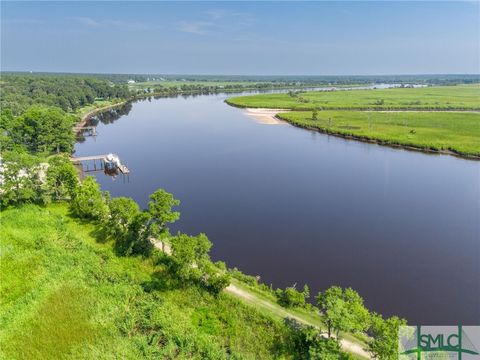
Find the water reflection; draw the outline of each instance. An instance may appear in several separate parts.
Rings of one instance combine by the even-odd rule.
[[[214,260],[222,260],[277,287],[309,283],[312,295],[332,285],[350,286],[359,291],[370,308],[386,315],[398,314],[413,323],[444,324],[477,324],[480,316],[480,163],[441,155],[429,155],[352,141],[287,126],[264,126],[246,117],[241,109],[230,107],[224,103],[225,95],[152,98],[135,103],[129,113],[109,125],[98,123],[98,139],[87,138],[85,142],[76,146],[78,155],[117,153],[131,170],[130,183],[113,182],[101,173],[96,178],[114,196],[129,196],[145,207],[149,195],[161,186],[181,200],[181,220],[171,228],[193,234],[205,231],[213,243],[212,256]]]

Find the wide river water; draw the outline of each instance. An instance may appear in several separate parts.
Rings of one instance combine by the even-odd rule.
[[[237,267],[246,273],[261,276],[262,281],[275,287],[309,284],[312,295],[332,285],[350,286],[360,293],[369,308],[388,316],[394,314],[404,317],[412,324],[480,324],[480,162],[443,155],[430,155],[347,140],[285,125],[266,125],[258,123],[243,112],[224,103],[225,95],[202,95],[193,97],[162,98],[134,102],[120,118],[104,115],[97,128],[98,136],[76,144],[76,156],[117,153],[131,171],[128,182],[121,175],[114,179],[101,173],[93,173],[104,188],[114,196],[129,196],[145,207],[149,195],[161,186],[180,200],[181,219],[170,228],[192,234],[205,232],[213,243],[212,259],[225,261],[229,267]]]

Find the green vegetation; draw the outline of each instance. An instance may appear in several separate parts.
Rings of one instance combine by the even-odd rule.
[[[44,205],[54,201],[70,199],[77,186],[77,172],[67,156],[61,155],[46,157],[33,155],[23,152],[10,151],[2,153],[2,162],[0,170],[0,205],[3,209],[9,206],[18,206],[27,203],[34,203]]]
[[[233,106],[284,109],[290,109],[295,111],[281,113],[276,116],[297,126],[337,135],[368,141],[374,141],[382,144],[405,146],[430,151],[440,151],[475,157],[480,156],[480,115],[475,111],[480,109],[480,87],[476,85],[416,88],[400,88],[380,90],[358,90],[323,92],[291,92],[287,94],[271,94],[230,98],[226,101]],[[445,110],[457,110],[457,112],[445,112]],[[471,110],[463,112],[459,110]]]
[[[465,85],[438,87],[406,88],[399,88],[368,90],[328,91],[296,92],[281,94],[265,94],[230,98],[226,101],[232,105],[241,107],[262,108],[276,108],[296,110],[330,109],[343,110],[470,110],[480,110],[480,85]]]
[[[75,139],[74,135],[71,129],[77,120],[75,116],[66,113],[62,110],[56,107],[49,107],[41,105],[31,105],[21,116],[15,117],[11,116],[11,113],[5,112],[0,119],[0,126],[11,141],[3,143],[3,150],[11,150],[22,146],[31,153],[72,152]]]
[[[44,208],[32,205],[0,212],[2,261],[0,324],[1,357],[10,359],[97,358],[193,358],[204,359],[243,358],[247,359],[292,357],[288,330],[282,323],[247,306],[227,295],[214,296],[200,287],[170,282],[171,276],[166,265],[167,261],[160,253],[150,258],[117,256],[111,243],[96,240],[97,227],[93,224],[78,222],[69,217],[66,205],[57,204]]]
[[[278,288],[275,293],[278,299],[278,303],[285,307],[300,307],[305,306],[307,300],[310,296],[309,286],[305,284],[302,292],[296,290],[295,286],[288,287],[284,290]]]
[[[299,308],[280,312],[280,305],[260,307],[268,295],[259,290],[254,302],[254,309],[229,295],[202,284],[206,276],[189,273],[199,271],[199,267],[185,265],[209,260],[207,253],[211,245],[205,236],[191,237],[181,233],[172,242],[174,250],[172,257],[155,250],[150,256],[118,256],[116,241],[104,237],[102,224],[72,218],[67,205],[59,203],[45,207],[26,205],[1,212],[0,246],[2,253],[1,274],[0,325],[1,356],[10,359],[65,358],[135,358],[268,359],[273,358],[296,359],[348,359],[353,358],[342,351],[336,339],[320,337],[318,325],[323,327],[321,319],[315,312]],[[374,313],[375,331],[383,336],[371,341],[382,359],[394,359],[395,351],[390,346],[396,338],[396,329],[388,326],[392,320],[385,321]],[[361,299],[353,290],[347,289],[338,297],[330,296],[332,307],[327,309],[343,315],[365,313]],[[370,317],[362,318],[362,324],[355,321],[355,315],[342,322],[343,329],[368,327]],[[392,357],[383,357],[384,352],[392,352]],[[221,267],[215,266],[217,274]]]
[[[2,90],[0,98],[0,106],[3,111],[10,110],[13,115],[20,115],[25,109],[34,104],[39,104],[58,107],[65,111],[75,111],[82,107],[93,103],[97,99],[109,100],[115,98],[126,98],[130,96],[128,89],[126,85],[116,85],[108,81],[94,77],[85,75],[20,74],[8,73],[2,73]]]
[[[91,176],[79,182],[76,170],[69,158],[74,142],[72,128],[80,113],[105,103],[109,105],[122,100],[125,89],[105,80],[76,77],[10,75],[7,95],[2,92],[2,109],[0,126],[2,155],[0,167],[1,220],[0,237],[1,272],[0,291],[0,357],[11,359],[95,358],[256,359],[352,359],[351,352],[365,354],[359,346],[365,346],[373,355],[383,359],[396,359],[396,335],[401,319],[385,319],[366,310],[360,296],[351,289],[332,288],[316,296],[318,307],[306,302],[310,295],[307,284],[301,292],[292,287],[274,290],[235,269],[231,270],[222,262],[212,263],[209,254],[212,245],[206,235],[171,234],[168,225],[178,220],[180,213],[173,210],[180,202],[160,188],[152,194],[147,209],[143,210],[130,198],[111,198]],[[106,98],[91,99],[89,90]],[[310,120],[318,122],[324,112],[319,112]],[[243,293],[239,294],[226,287],[232,284]],[[64,108],[63,94],[72,95]],[[326,326],[329,330],[327,338],[320,333]],[[357,346],[357,351],[343,345],[348,344]],[[11,94],[19,95],[17,104]],[[357,341],[352,334],[366,341]]]
[[[398,145],[409,146],[427,150],[448,151],[467,156],[480,156],[480,114],[455,112],[372,112],[350,111],[318,111],[316,120],[314,120],[310,111],[280,113],[278,117],[300,127],[309,128],[336,135],[351,136],[363,140],[374,140],[387,145]]]

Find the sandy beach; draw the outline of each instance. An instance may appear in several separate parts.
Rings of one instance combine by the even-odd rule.
[[[284,121],[280,120],[275,117],[277,113],[285,112],[289,112],[289,109],[278,109],[256,108],[245,108],[244,111],[246,115],[252,118],[256,121],[261,124],[274,125],[281,125],[288,124]]]

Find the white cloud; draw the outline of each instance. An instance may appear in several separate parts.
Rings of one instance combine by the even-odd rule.
[[[211,22],[199,21],[182,21],[178,23],[177,22],[177,26],[178,30],[182,31],[182,32],[194,34],[201,35],[205,34],[209,32],[208,29],[215,25],[215,24]]]

